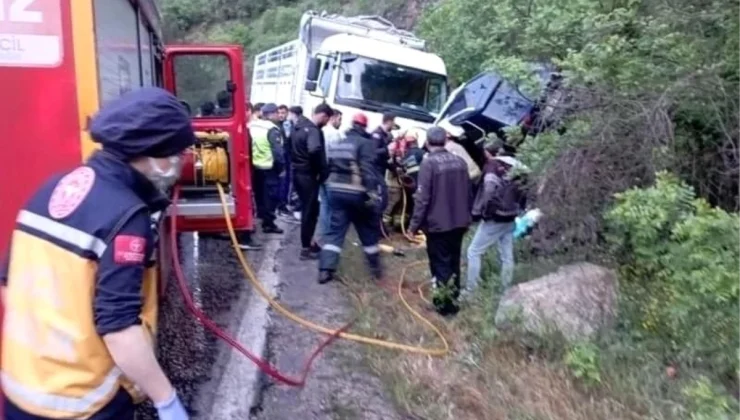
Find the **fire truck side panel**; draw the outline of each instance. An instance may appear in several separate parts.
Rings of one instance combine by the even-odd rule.
[[[222,182],[228,189],[227,204],[229,208],[233,225],[238,230],[251,229],[253,225],[252,214],[250,158],[249,136],[245,126],[246,113],[243,68],[243,52],[241,47],[232,45],[214,46],[189,46],[166,46],[164,67],[164,86],[189,106],[193,117],[193,126],[196,131],[202,133],[214,131],[228,133],[228,175]],[[192,164],[198,159],[191,155],[186,156],[184,170],[180,182],[186,194],[189,188],[196,196],[184,197],[177,203],[179,214],[187,213],[187,217],[178,216],[177,227],[183,231],[199,231],[222,232],[226,230],[226,225],[214,184],[195,186]],[[207,102],[215,105],[219,91],[227,90],[229,82],[233,82],[231,108],[227,114],[203,116],[203,105]],[[202,206],[203,212],[192,210],[198,214],[188,212],[196,206]],[[195,154],[200,146],[196,145],[193,151]]]
[[[76,90],[75,59],[76,51],[73,41],[71,20],[72,10],[70,1],[60,1],[60,9],[62,59],[58,65],[51,67],[36,67],[32,65],[8,67],[0,62],[0,89],[3,99],[0,103],[0,132],[7,146],[4,153],[0,154],[0,165],[3,175],[0,184],[0,196],[2,200],[0,207],[0,252],[5,254],[18,210],[31,194],[47,177],[56,172],[71,168],[80,163],[81,149],[79,137],[80,128],[79,123]],[[3,22],[0,26],[0,34],[14,30]]]

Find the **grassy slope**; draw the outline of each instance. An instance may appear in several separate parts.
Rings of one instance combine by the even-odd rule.
[[[538,420],[542,419],[575,420],[612,419],[616,420],[688,418],[687,403],[681,390],[685,383],[680,374],[675,379],[666,375],[664,362],[637,353],[624,343],[617,343],[599,357],[600,383],[589,383],[575,378],[563,362],[568,347],[556,337],[536,343],[534,348],[525,348],[518,340],[501,335],[493,325],[494,310],[499,298],[495,275],[488,275],[481,294],[456,317],[450,319],[438,318],[417,288],[429,282],[428,268],[424,265],[408,270],[404,295],[414,307],[441,329],[451,347],[451,353],[443,358],[427,357],[367,346],[366,359],[372,370],[382,378],[401,411],[413,418],[429,420]],[[423,250],[409,251],[406,258],[386,257],[387,287],[379,288],[362,275],[364,263],[361,249],[348,238],[344,251],[341,269],[350,285],[359,289],[366,304],[361,308],[362,320],[355,328],[359,333],[422,347],[440,347],[439,339],[410,315],[398,299],[396,289],[402,271],[408,264],[425,258]],[[552,271],[560,264],[556,260],[517,264],[515,279],[526,282]],[[494,271],[492,254],[485,264],[484,272]]]

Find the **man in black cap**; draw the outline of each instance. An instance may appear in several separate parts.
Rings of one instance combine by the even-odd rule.
[[[301,221],[301,241],[302,247],[300,259],[317,259],[320,248],[312,241],[319,216],[319,204],[318,199],[319,187],[327,177],[327,168],[323,133],[321,129],[328,123],[332,115],[332,108],[323,102],[314,109],[312,121],[302,116],[298,116],[291,137],[291,156],[294,175],[293,183],[302,204]]]
[[[280,197],[280,181],[285,169],[282,131],[278,124],[278,107],[271,102],[261,107],[263,119],[253,121],[248,125],[252,142],[253,186],[258,209],[258,215],[262,220],[263,233],[283,234],[283,230],[275,224],[276,212]]]
[[[446,134],[445,130],[439,127],[432,127],[427,130],[427,138],[426,142],[429,152],[421,163],[418,175],[417,188],[414,197],[414,211],[410,225],[410,232],[415,235],[421,228],[427,236],[427,251],[434,289],[433,302],[438,312],[443,315],[454,314],[459,310],[457,302],[460,292],[460,260],[463,237],[471,221],[471,184],[466,163],[463,159],[445,150]],[[451,278],[454,284],[449,285]]]
[[[5,419],[102,418],[134,420],[135,404],[149,397],[163,419],[187,420],[188,416],[175,391],[156,359],[153,344],[156,335],[158,295],[155,260],[158,244],[157,225],[170,203],[164,192],[176,182],[181,172],[181,154],[196,141],[188,113],[175,96],[160,88],[143,88],[128,93],[105,106],[92,120],[90,130],[92,139],[103,146],[85,164],[65,173],[54,175],[38,189],[18,215],[7,261],[0,269],[5,309],[5,329],[2,344],[2,381],[5,403]]]

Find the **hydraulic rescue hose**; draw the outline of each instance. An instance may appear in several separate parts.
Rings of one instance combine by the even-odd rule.
[[[224,190],[221,185],[217,184],[219,194],[225,219],[234,250],[247,277],[259,294],[268,301],[271,307],[284,316],[302,326],[314,331],[329,335],[333,338],[337,337],[374,346],[433,356],[445,356],[449,351],[449,344],[440,330],[431,322],[414,309],[406,300],[402,291],[406,273],[408,268],[424,263],[423,261],[416,262],[404,268],[398,284],[397,293],[404,307],[419,321],[430,328],[440,339],[442,343],[442,348],[428,348],[398,343],[349,333],[341,329],[337,330],[316,324],[293,313],[276,302],[264,288],[254,274],[240,249],[229,213]]]
[[[405,225],[406,213],[408,205],[407,200],[408,202],[406,189],[402,186],[401,188],[402,192],[402,205],[401,224],[401,228],[403,236],[410,242],[416,244],[420,244],[424,243],[424,241],[414,237],[409,234],[406,230]],[[386,240],[391,240],[385,229],[382,219],[381,218],[380,225],[380,229],[383,236]],[[399,184],[401,184],[401,179],[402,178],[398,177]]]
[[[176,221],[177,215],[177,206],[174,205],[170,217],[170,241],[173,266],[178,286],[189,312],[207,329],[257,365],[260,370],[277,381],[291,386],[300,387],[304,385],[313,362],[320,353],[344,331],[349,329],[354,323],[356,319],[336,330],[331,332],[330,336],[319,345],[306,362],[299,378],[291,378],[281,373],[268,362],[253,354],[227,333],[220,329],[217,324],[210,319],[195,304],[193,300],[185,278],[178,254],[177,243],[178,234]],[[236,241],[230,218],[227,211],[226,218],[233,243]],[[179,187],[175,187],[173,198],[174,203],[179,197]],[[223,202],[223,190],[218,183],[220,194]],[[243,257],[239,251],[238,256]],[[265,292],[260,287],[261,293]]]
[[[414,238],[406,232],[405,225],[402,221],[405,221],[407,208],[407,194],[405,189],[403,189],[402,194],[403,203],[402,206],[402,217],[401,215],[402,224],[401,226],[403,235],[410,241],[414,243],[421,243],[418,239]],[[423,288],[426,283],[422,283],[417,287],[417,291],[421,300],[428,304],[432,303],[424,296]]]

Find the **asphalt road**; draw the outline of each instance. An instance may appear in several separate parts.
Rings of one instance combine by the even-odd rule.
[[[292,388],[277,384],[262,374],[253,363],[204,329],[186,309],[173,278],[169,278],[165,301],[161,305],[158,338],[158,358],[191,414],[192,420],[309,420],[340,419],[401,420],[378,379],[361,367],[361,350],[357,344],[341,340],[327,348],[316,361],[304,388]],[[245,347],[268,361],[290,377],[297,377],[310,352],[326,337],[305,329],[271,311],[266,300],[256,293],[246,279],[228,240],[197,237],[193,234],[183,234],[180,240],[180,257],[194,301],[212,319]],[[284,305],[301,316],[323,324],[338,327],[354,316],[353,306],[339,282],[322,285],[316,283],[317,269],[315,261],[299,261],[299,226],[287,225],[285,235],[260,237],[265,249],[246,253],[252,267],[264,287]],[[140,408],[139,419],[145,420],[158,418],[150,405]]]
[[[161,305],[157,345],[158,359],[194,419],[248,419],[250,407],[254,405],[260,385],[259,376],[254,364],[219,340],[202,326],[187,310],[173,274],[167,283],[166,298]],[[200,238],[194,234],[182,234],[179,243],[181,261],[195,304],[223,329],[228,332],[250,351],[259,354],[264,353],[268,318],[267,304],[248,284],[229,241],[215,238]],[[274,293],[279,279],[275,271],[275,258],[281,248],[280,237],[261,237],[264,247],[261,252],[250,251],[246,254],[252,266],[267,289]],[[139,410],[139,419],[157,419],[153,409],[147,404]]]

